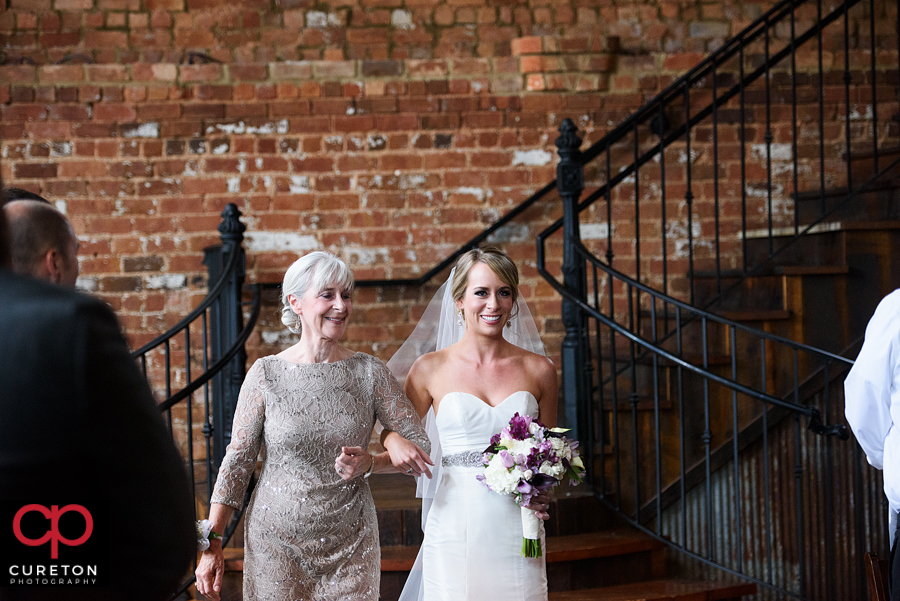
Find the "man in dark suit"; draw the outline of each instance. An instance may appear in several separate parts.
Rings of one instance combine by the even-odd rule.
[[[192,505],[184,466],[165,428],[148,387],[129,353],[115,316],[104,302],[76,291],[12,272],[4,213],[0,209],[0,510],[21,507],[22,525],[30,518],[40,532],[10,540],[10,530],[18,533],[16,519],[0,524],[0,560],[16,563],[15,574],[22,575],[33,568],[16,558],[39,549],[49,561],[51,544],[39,544],[42,531],[52,538],[57,524],[34,513],[36,507],[79,505],[94,513],[93,537],[105,532],[107,549],[100,549],[100,568],[105,564],[109,587],[31,586],[14,581],[9,565],[0,566],[0,600],[135,600],[158,601],[165,598],[188,573],[196,546]],[[63,541],[58,545],[60,562],[79,549]],[[80,532],[87,533],[86,517]]]

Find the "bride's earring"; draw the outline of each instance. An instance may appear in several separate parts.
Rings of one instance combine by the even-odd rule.
[[[512,326],[513,320],[514,322],[515,317],[510,317],[507,321],[505,325],[507,328],[511,328]]]
[[[464,324],[463,312],[460,308],[458,311],[457,325],[459,326],[463,326]]]

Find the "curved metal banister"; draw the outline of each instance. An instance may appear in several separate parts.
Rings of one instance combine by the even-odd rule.
[[[251,310],[246,324],[230,348],[211,366],[206,369],[204,374],[194,379],[179,391],[157,405],[162,413],[197,391],[202,386],[206,384],[226,366],[243,348],[254,328],[260,312],[261,302],[260,284],[253,284],[249,286],[253,293],[253,299],[251,303]]]
[[[221,275],[200,304],[176,324],[164,333],[131,353],[132,358],[136,359],[162,344],[176,335],[195,320],[203,313],[217,300],[232,276],[233,272],[236,268],[240,259],[239,247],[231,246],[232,252],[228,254],[228,259]]]
[[[812,420],[820,420],[818,412],[814,409],[804,405],[789,402],[766,393],[748,387],[740,383],[718,375],[685,360],[681,357],[646,340],[607,316],[574,295],[542,266],[537,270],[551,286],[562,296],[576,305],[584,312],[613,330],[656,355],[660,356],[706,379],[711,380],[748,397],[803,415]],[[739,329],[766,340],[780,343],[794,350],[801,350],[820,357],[850,365],[854,362],[841,356],[775,335],[755,329],[745,325],[693,307],[683,302],[660,293],[613,270],[597,259],[586,248],[581,247],[581,253],[584,259],[608,274],[668,304],[672,304],[697,315],[697,317]],[[839,423],[840,433],[834,433],[845,440],[849,435],[843,425]]]

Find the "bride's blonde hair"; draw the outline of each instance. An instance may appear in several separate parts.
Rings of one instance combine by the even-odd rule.
[[[515,264],[500,248],[492,246],[472,249],[461,256],[456,265],[453,279],[451,283],[451,294],[454,302],[463,298],[468,282],[468,273],[476,263],[486,264],[501,281],[512,289],[512,299],[514,307],[518,299],[519,272]]]

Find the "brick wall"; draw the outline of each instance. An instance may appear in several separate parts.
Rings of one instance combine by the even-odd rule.
[[[227,202],[237,202],[247,222],[250,280],[276,282],[297,254],[319,247],[341,254],[361,278],[405,277],[421,273],[554,177],[556,128],[564,117],[574,118],[590,144],[767,7],[765,3],[580,0],[330,0],[322,3],[303,0],[8,0],[0,19],[5,64],[0,67],[0,154],[4,181],[45,194],[69,214],[81,239],[81,286],[107,300],[118,313],[134,345],[141,344],[169,327],[205,294],[202,248],[216,241],[217,216]],[[419,303],[431,290],[360,290],[350,345],[387,357],[410,329]],[[526,292],[555,356],[559,342],[559,300],[535,274],[532,235],[559,216],[559,206],[549,201],[526,214],[497,238],[522,265]],[[271,352],[288,342],[273,311],[266,311],[263,329],[253,339],[253,354]],[[220,62],[198,64],[199,53]]]

